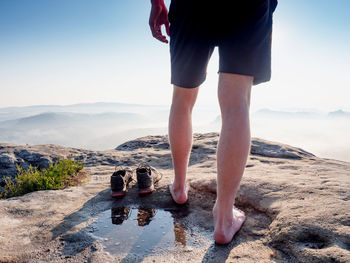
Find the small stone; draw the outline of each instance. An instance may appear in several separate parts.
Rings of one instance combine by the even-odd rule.
[[[191,247],[186,247],[184,250],[184,252],[192,252],[193,250],[193,248]]]

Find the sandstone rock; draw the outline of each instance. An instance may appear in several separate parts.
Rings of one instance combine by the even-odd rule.
[[[125,151],[132,151],[136,149],[145,148],[165,149],[169,149],[169,145],[168,138],[165,136],[147,136],[123,143],[116,148],[116,150]]]
[[[82,186],[53,191],[41,191],[10,199],[0,200],[0,262],[188,262],[350,262],[350,163],[329,159],[323,159],[296,147],[274,142],[253,138],[251,152],[236,200],[236,205],[246,213],[247,219],[243,227],[230,245],[222,247],[216,246],[211,242],[200,244],[195,243],[141,255],[137,254],[136,244],[128,253],[117,252],[123,244],[123,240],[114,241],[117,253],[106,253],[106,247],[100,242],[108,242],[93,235],[96,230],[93,222],[99,219],[102,212],[108,212],[116,207],[166,209],[171,212],[180,209],[172,201],[168,191],[168,186],[173,176],[169,144],[166,136],[146,136],[123,144],[112,150],[96,152],[52,145],[24,146],[0,144],[0,174],[11,174],[9,169],[17,162],[40,164],[44,166],[58,156],[77,155],[86,165],[85,170],[91,174],[91,180]],[[194,134],[194,140],[188,173],[188,179],[190,183],[189,204],[183,208],[182,214],[173,215],[177,231],[200,237],[199,229],[209,234],[213,231],[211,212],[216,196],[216,146],[219,135],[216,133]],[[125,199],[115,200],[110,199],[109,178],[116,165],[126,165],[134,169],[141,162],[147,162],[164,174],[156,192],[149,196],[141,198],[137,195],[137,188],[132,184]]]

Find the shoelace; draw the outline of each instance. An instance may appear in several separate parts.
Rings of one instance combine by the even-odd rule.
[[[138,169],[143,168],[148,169],[152,171],[157,174],[159,178],[157,178],[156,182],[160,181],[163,177],[163,174],[158,171],[153,167],[148,164],[149,163],[143,162],[139,164],[137,168],[133,169],[119,165],[116,165],[115,168],[115,172],[119,170],[123,170],[131,172],[132,174],[131,179],[132,177],[132,182],[136,182],[135,176],[133,176],[134,174],[136,175]]]
[[[132,182],[136,182],[136,179],[135,181],[133,174],[134,176],[134,170],[128,167],[125,167],[121,165],[116,165],[115,168],[115,172],[119,171],[120,170],[125,170],[126,174],[127,172],[131,172],[131,181],[128,183]],[[124,176],[123,178],[124,182],[126,179]]]

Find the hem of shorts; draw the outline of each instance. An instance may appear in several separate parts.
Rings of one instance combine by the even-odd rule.
[[[196,85],[188,85],[181,82],[173,81],[170,82],[172,83],[170,84],[175,85],[179,87],[189,89],[193,89],[198,87],[204,83],[205,79],[201,80],[199,83],[198,81],[198,85],[196,82]]]
[[[260,84],[265,83],[270,81],[270,78],[266,79],[260,79],[262,78],[258,79],[260,78],[255,79],[254,77],[254,80],[253,85],[255,86]]]
[[[270,78],[260,78],[253,75],[254,74],[245,73],[237,71],[226,71],[224,70],[220,71],[219,69],[218,74],[221,73],[235,74],[240,75],[249,76],[253,77],[253,86],[266,82],[270,81]]]

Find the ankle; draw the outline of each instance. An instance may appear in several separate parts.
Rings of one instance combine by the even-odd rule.
[[[172,184],[174,191],[181,192],[186,190],[186,184],[185,182],[181,182],[174,180],[173,184]]]
[[[216,218],[220,221],[222,222],[224,221],[231,220],[233,217],[233,205],[222,205],[217,200],[213,208],[213,213]]]

